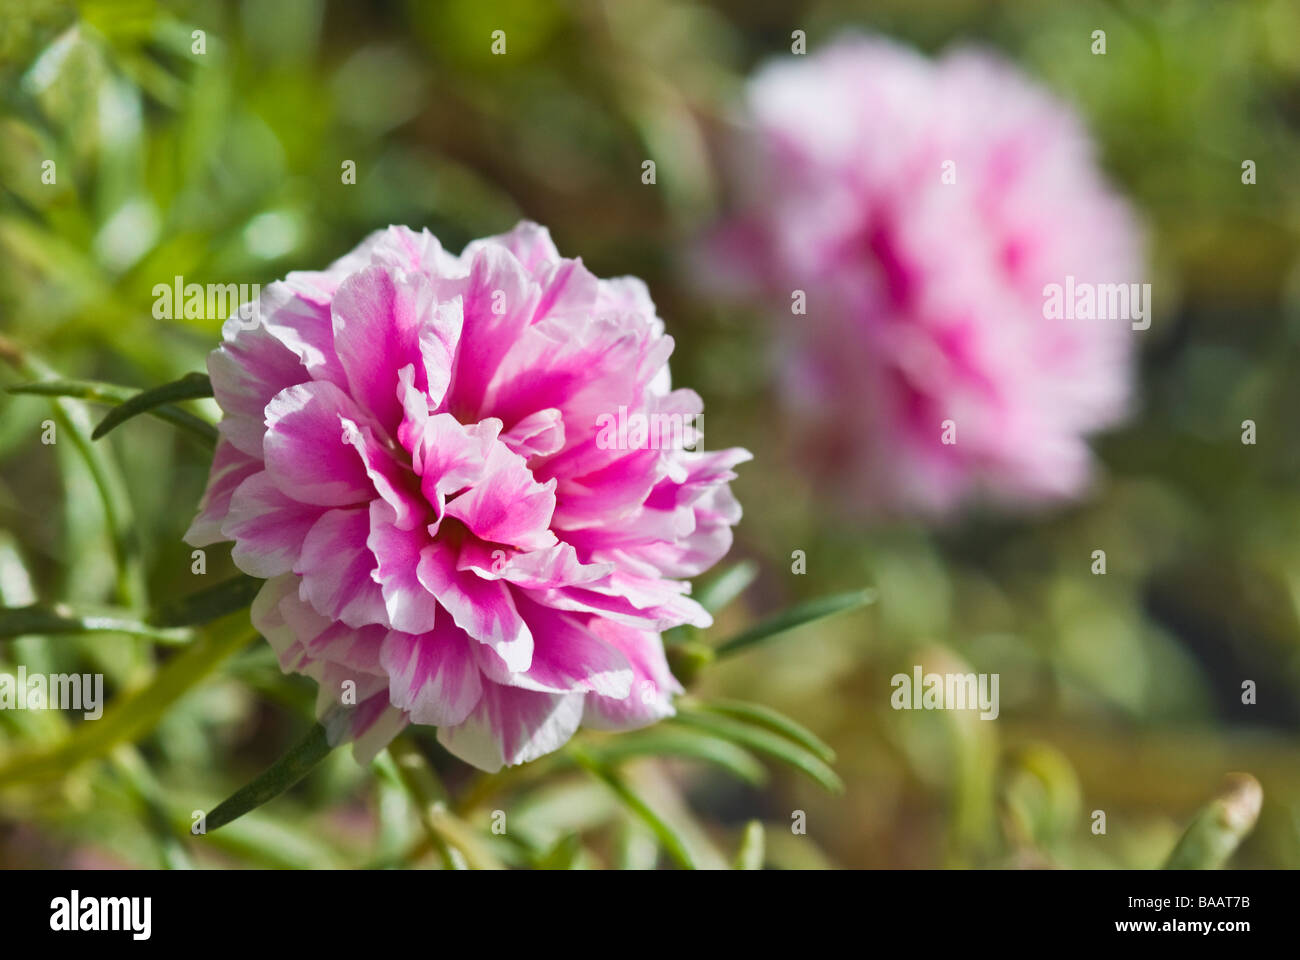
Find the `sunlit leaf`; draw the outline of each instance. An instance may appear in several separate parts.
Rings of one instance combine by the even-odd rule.
[[[785,632],[826,617],[867,605],[876,600],[875,590],[863,589],[815,599],[792,607],[722,643],[715,649],[718,657],[727,656],[752,645],[765,641]]]
[[[803,746],[765,728],[751,725],[722,714],[680,708],[673,722],[701,729],[742,746],[769,755],[786,763],[808,776],[829,791],[839,793],[843,788],[842,781],[826,763]]]
[[[716,613],[726,607],[754,582],[759,572],[758,565],[752,561],[746,560],[731,567],[700,588],[695,594],[695,598],[704,608],[712,613]]]
[[[774,731],[803,746],[826,763],[833,763],[836,757],[833,749],[805,727],[775,710],[760,704],[731,700],[717,700],[699,703],[699,709],[725,714]]]
[[[698,760],[719,766],[743,781],[755,785],[760,785],[768,778],[762,764],[747,751],[733,743],[698,731],[660,726],[643,733],[625,734],[586,748],[597,761],[606,765],[614,765],[631,758],[647,756],[674,756]]]

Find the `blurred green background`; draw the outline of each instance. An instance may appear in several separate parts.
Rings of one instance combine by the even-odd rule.
[[[880,592],[875,607],[810,626],[703,671],[694,693],[772,704],[833,745],[846,790],[835,795],[779,766],[760,785],[695,760],[639,759],[627,772],[709,861],[730,856],[748,819],[767,823],[767,864],[791,867],[1156,867],[1228,770],[1250,771],[1265,789],[1261,822],[1232,862],[1243,867],[1300,866],[1300,379],[1294,378],[1300,334],[1300,7],[1291,0],[976,3],[526,0],[201,2],[1,0],[0,14],[0,334],[62,375],[147,387],[199,368],[218,337],[219,321],[153,319],[153,285],[162,281],[266,283],[293,269],[317,269],[390,222],[429,228],[450,249],[533,218],[600,276],[642,276],[677,342],[673,379],[705,397],[711,446],[745,445],[757,454],[734,485],[746,512],[730,562],[754,560],[760,576],[719,619],[718,636],[801,599],[869,584]],[[1129,425],[1097,441],[1104,476],[1090,500],[1033,518],[970,514],[942,527],[845,525],[787,455],[762,311],[710,300],[692,278],[692,241],[726,203],[719,150],[745,76],[764,59],[789,55],[791,30],[806,30],[810,53],[845,28],[880,31],[932,52],[958,41],[991,44],[1084,112],[1108,170],[1148,223],[1156,318],[1142,339],[1140,410]],[[168,711],[137,749],[37,785],[0,786],[0,866],[157,865],[168,857],[154,814],[181,823],[258,772],[300,734],[310,712],[311,684],[280,676],[266,648],[252,646]],[[110,600],[118,584],[102,510],[83,461],[70,446],[39,443],[48,400],[0,396],[0,593],[5,603]],[[416,843],[409,797],[338,752],[292,793],[187,852],[201,864],[296,866],[386,864]],[[196,590],[183,534],[207,477],[208,453],[166,425],[140,418],[105,439],[125,478],[146,596],[156,600]],[[653,864],[601,786],[566,769],[524,769],[496,793],[533,848],[587,866]],[[141,687],[167,655],[141,639],[102,635],[4,641],[0,669],[102,670],[112,697]],[[916,664],[1000,673],[1001,717],[891,711],[889,677]],[[0,711],[0,758],[65,736],[62,716]],[[463,765],[435,753],[435,765],[458,798],[483,788]],[[227,550],[212,548],[207,577],[232,575]],[[1089,53],[1094,29],[1107,31],[1107,55]],[[464,803],[481,823],[499,800]],[[790,833],[793,810],[807,812],[807,836]],[[1107,575],[1090,574],[1095,549],[1107,551]],[[657,161],[657,184],[641,183],[643,160]],[[1242,681],[1257,683],[1258,703],[1241,704]],[[506,31],[506,55],[491,54],[492,31]],[[1258,443],[1241,444],[1244,419],[1257,423]],[[1245,159],[1257,163],[1257,185],[1240,182]],[[807,574],[791,573],[793,550],[806,551]],[[1094,810],[1106,811],[1106,835],[1091,832]],[[41,183],[42,161],[53,159],[58,181]],[[345,160],[356,162],[356,184],[340,182]]]

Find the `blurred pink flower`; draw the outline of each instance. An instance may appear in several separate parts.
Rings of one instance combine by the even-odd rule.
[[[561,258],[545,229],[526,222],[507,235],[472,242],[459,257],[446,253],[432,235],[397,227],[375,234],[324,272],[294,273],[264,290],[255,320],[233,316],[208,364],[216,399],[225,414],[208,488],[186,540],[197,546],[233,539],[233,561],[247,574],[268,579],[253,605],[253,621],[276,649],[283,669],[307,674],[319,682],[318,712],[334,739],[356,738],[361,758],[377,752],[408,722],[434,725],[449,751],[486,770],[527,761],[562,746],[581,724],[612,729],[643,726],[669,714],[679,686],[666,666],[660,630],[711,621],[684,583],[726,554],[740,510],[727,485],[746,451],[693,452],[635,437],[616,444],[598,430],[603,416],[627,412],[689,417],[701,411],[699,396],[669,388],[667,361],[673,347],[643,283],[633,278],[599,281],[577,260]]]
[[[719,276],[761,288],[779,307],[782,390],[809,468],[867,509],[943,513],[981,495],[1013,507],[1077,496],[1089,481],[1091,457],[1084,435],[1117,422],[1127,411],[1133,374],[1130,321],[1048,319],[1044,307],[1047,284],[1130,284],[1142,281],[1140,239],[1129,209],[1097,172],[1087,134],[1072,110],[992,54],[963,49],[933,61],[884,39],[844,38],[821,53],[767,66],[748,88],[749,131],[738,141],[737,216],[712,235],[709,262]],[[796,290],[806,293],[806,315],[791,315]]]

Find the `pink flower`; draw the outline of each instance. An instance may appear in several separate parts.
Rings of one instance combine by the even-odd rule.
[[[667,360],[673,348],[643,284],[635,279],[598,280],[578,261],[560,257],[545,229],[525,222],[508,234],[471,243],[459,257],[446,253],[433,236],[397,226],[375,234],[324,272],[293,273],[263,291],[256,323],[233,316],[208,364],[215,397],[225,414],[207,492],[186,538],[193,546],[233,539],[233,560],[247,574],[268,579],[252,607],[253,621],[275,648],[284,670],[305,673],[319,682],[318,712],[334,738],[355,738],[361,758],[375,754],[407,723],[435,725],[449,751],[486,771],[532,759],[562,746],[581,724],[608,729],[635,728],[672,714],[677,684],[667,667],[659,631],[675,625],[710,623],[683,580],[708,568],[728,551],[740,510],[727,485],[746,451],[694,452],[637,436],[613,443],[599,425],[620,413],[689,417],[702,410],[695,392],[669,389]]]
[[[1142,281],[1139,237],[1129,210],[1098,174],[1084,128],[1070,109],[991,54],[958,50],[934,62],[883,39],[847,38],[818,54],[768,66],[749,85],[750,134],[740,141],[739,215],[713,237],[714,266],[764,290],[780,306],[783,391],[804,444],[805,461],[867,508],[943,513],[981,494],[1013,506],[1079,495],[1089,479],[1091,459],[1084,435],[1117,422],[1127,412],[1132,376],[1132,317],[1065,320],[1045,305],[1047,285],[1132,284]],[[806,294],[806,315],[792,315],[797,290]]]

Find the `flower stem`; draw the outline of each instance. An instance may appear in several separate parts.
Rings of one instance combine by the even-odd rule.
[[[395,763],[402,782],[415,800],[422,824],[444,859],[444,864],[451,869],[458,868],[457,855],[463,856],[464,865],[474,869],[501,869],[502,865],[486,848],[470,826],[450,812],[447,792],[422,753],[409,738],[399,737],[387,748]]]
[[[216,622],[199,639],[187,646],[160,668],[147,685],[119,698],[96,721],[84,721],[76,726],[68,737],[52,747],[12,754],[0,762],[0,788],[20,783],[46,781],[59,778],[81,763],[104,756],[118,743],[136,740],[151,731],[169,707],[212,672],[219,664],[249,642],[255,636],[248,627],[246,615],[237,614]]]
[[[588,751],[577,745],[570,743],[568,750],[578,764],[612,790],[622,803],[648,826],[663,847],[677,864],[687,870],[696,869],[694,859],[675,830],[638,795],[618,773],[600,764]]]

